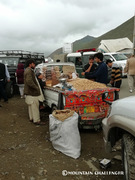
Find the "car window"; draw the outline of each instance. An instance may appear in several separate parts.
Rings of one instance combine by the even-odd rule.
[[[126,56],[123,54],[113,54],[112,56],[118,61],[127,60],[127,56]]]
[[[104,55],[103,60],[106,64],[106,60],[110,59],[110,60],[114,61],[112,57],[109,55]]]
[[[0,62],[8,66],[17,66],[18,64],[19,58],[17,57],[0,57]]]

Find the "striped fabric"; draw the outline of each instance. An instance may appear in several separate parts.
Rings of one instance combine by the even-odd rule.
[[[119,81],[122,79],[121,76],[121,71],[119,67],[113,67],[112,70],[111,78],[114,82]]]

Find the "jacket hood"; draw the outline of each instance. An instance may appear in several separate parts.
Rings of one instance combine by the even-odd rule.
[[[18,69],[24,69],[24,65],[21,63],[18,64]]]

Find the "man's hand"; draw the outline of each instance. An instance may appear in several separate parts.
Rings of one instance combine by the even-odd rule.
[[[85,72],[82,72],[81,75],[84,76],[85,74]]]
[[[90,64],[90,68],[91,66],[92,68],[93,62],[88,63]]]
[[[110,82],[110,84],[113,84],[114,83],[112,79]]]

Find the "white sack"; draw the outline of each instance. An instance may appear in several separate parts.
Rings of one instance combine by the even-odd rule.
[[[75,111],[73,115],[73,116],[70,117],[66,119],[62,122],[63,121],[57,120],[51,113],[49,116],[49,125],[50,135],[50,139],[54,148],[55,149],[63,153],[68,156],[75,158],[75,159],[79,157],[80,155],[81,145],[80,136],[78,128],[78,115]]]

